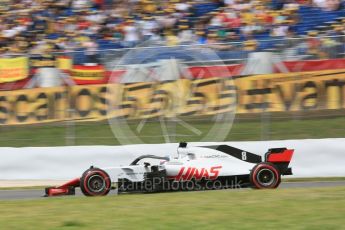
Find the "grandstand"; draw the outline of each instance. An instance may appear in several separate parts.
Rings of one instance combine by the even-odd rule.
[[[229,63],[241,63],[247,58],[249,53],[256,51],[280,52],[283,60],[319,59],[332,58],[343,58],[345,53],[344,36],[344,27],[345,17],[344,2],[339,0],[307,1],[291,1],[215,0],[211,1],[201,0],[191,1],[169,0],[152,1],[148,0],[133,0],[129,1],[119,0],[60,0],[56,1],[50,0],[1,0],[0,11],[0,57],[7,58],[24,56],[30,58],[31,75],[35,72],[33,63],[38,63],[37,60],[54,61],[55,57],[66,57],[70,59],[73,65],[82,65],[86,63],[97,63],[107,66],[130,49],[136,47],[141,47],[136,51],[135,56],[122,60],[122,64],[150,63],[162,59],[173,57],[187,62],[192,61],[188,52],[200,46],[212,48],[219,58]],[[160,50],[159,54],[152,56],[153,49]]]
[[[215,40],[219,42],[237,42],[255,39],[260,45],[256,49],[266,49],[275,47],[276,41],[267,41],[273,38],[282,40],[289,30],[297,36],[305,35],[312,30],[318,30],[328,35],[332,35],[337,24],[341,27],[345,16],[342,3],[336,8],[324,9],[308,4],[292,3],[280,5],[273,2],[266,3],[262,1],[200,1],[188,2],[176,0],[154,2],[145,0],[141,1],[130,1],[129,7],[126,9],[126,1],[89,1],[85,0],[73,1],[5,1],[1,2],[12,2],[16,4],[2,4],[0,18],[3,23],[0,27],[2,55],[44,52],[45,46],[51,46],[56,51],[79,51],[95,48],[99,50],[114,49],[132,47],[145,40],[160,41],[160,44],[174,45],[183,44],[208,43],[208,34],[216,34]],[[169,42],[169,37],[176,36],[175,42]],[[226,35],[230,32],[237,34],[231,38]],[[202,35],[205,39],[199,39]]]

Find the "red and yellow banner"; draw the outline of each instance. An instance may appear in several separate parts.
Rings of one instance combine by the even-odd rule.
[[[20,80],[27,78],[29,69],[28,68],[28,58],[26,57],[19,57],[15,58],[0,58],[0,83],[14,82]]]
[[[79,65],[75,65],[71,71],[71,75],[74,80],[99,80],[104,78],[105,76],[105,70],[103,66],[99,65],[91,66]]]

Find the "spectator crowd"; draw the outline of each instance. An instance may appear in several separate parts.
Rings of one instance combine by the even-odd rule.
[[[314,0],[314,2],[307,0],[224,0],[214,1],[197,0],[193,1],[175,0],[159,0],[155,1],[147,0],[0,0],[0,56],[31,54],[43,54],[51,52],[68,52],[82,49],[91,54],[98,49],[128,47],[133,47],[141,44],[148,45],[157,44],[171,46],[189,44],[208,44],[220,50],[230,49],[231,45],[221,45],[221,43],[244,41],[248,50],[254,49],[257,45],[256,39],[260,36],[264,38],[279,37],[293,37],[296,32],[294,28],[300,21],[298,12],[301,6],[308,6],[320,8],[325,12],[341,10],[344,4],[339,0]],[[344,35],[344,21],[331,28],[332,29],[326,33]],[[201,4],[208,7],[204,13],[198,8]],[[316,36],[310,33],[309,36]]]

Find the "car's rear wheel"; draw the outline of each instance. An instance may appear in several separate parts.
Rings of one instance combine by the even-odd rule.
[[[104,196],[108,194],[111,189],[111,180],[109,176],[105,171],[98,168],[91,168],[87,170],[83,173],[83,174],[80,181],[80,187],[83,194],[87,196]]]
[[[250,180],[253,187],[258,189],[273,188],[277,188],[279,185],[281,181],[281,176],[278,170],[273,164],[267,163],[259,163],[253,168],[250,174]]]

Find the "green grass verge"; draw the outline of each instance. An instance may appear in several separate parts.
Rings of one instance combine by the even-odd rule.
[[[345,223],[344,215],[345,211],[345,187],[327,187],[329,188],[261,190],[229,190],[198,192],[190,192],[147,194],[112,196],[96,198],[74,197],[16,201],[0,201],[0,225],[2,229],[20,230],[33,229],[37,230],[44,229],[133,229],[342,229]]]
[[[72,145],[119,145],[119,140],[115,138],[108,123],[106,122],[99,122],[95,123],[76,123],[74,128],[67,128],[63,123],[51,125],[37,126],[9,127],[0,127],[1,134],[0,137],[0,146],[14,147],[35,146],[63,146],[67,144]],[[345,117],[337,117],[335,118],[320,118],[300,120],[294,119],[274,120],[263,125],[260,121],[239,119],[235,120],[231,132],[226,135],[225,140],[230,141],[272,140],[287,139],[326,138],[332,138],[345,137]],[[189,123],[201,131],[203,134],[199,136],[181,126],[175,126],[173,133],[178,134],[175,138],[171,136],[170,141],[198,141],[210,128],[213,123],[209,121],[205,120],[203,121],[192,121]],[[161,127],[159,122],[150,122],[145,125],[143,130],[139,134],[135,129],[139,123],[133,122],[128,127],[146,143],[161,143],[165,141],[162,135]],[[135,144],[136,140],[131,141],[132,136],[126,135],[122,138]],[[121,129],[122,127],[116,127]]]

